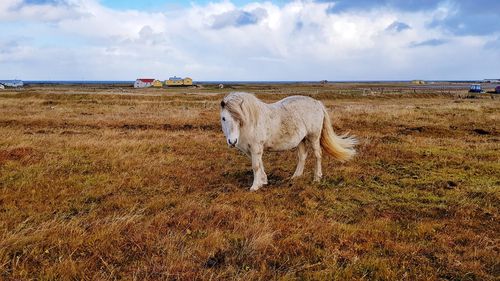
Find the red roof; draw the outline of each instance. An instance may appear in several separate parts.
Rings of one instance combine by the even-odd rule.
[[[154,82],[155,79],[136,79],[145,83],[150,83]]]

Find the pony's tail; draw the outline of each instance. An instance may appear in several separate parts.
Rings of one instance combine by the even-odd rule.
[[[322,147],[327,153],[331,155],[335,158],[340,161],[346,161],[352,158],[356,153],[354,147],[358,142],[356,138],[347,134],[341,136],[337,136],[333,130],[329,115],[324,106],[323,105],[324,118],[323,122],[323,126],[321,134],[320,143]]]

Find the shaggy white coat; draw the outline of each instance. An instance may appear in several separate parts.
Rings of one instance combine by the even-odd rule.
[[[346,161],[355,155],[354,145],[358,142],[355,138],[346,135],[338,136],[334,133],[329,116],[324,105],[319,101],[309,97],[301,96],[291,96],[272,104],[268,104],[261,101],[252,94],[240,92],[233,92],[222,99],[220,113],[222,129],[229,145],[237,148],[246,154],[251,158],[254,180],[250,190],[255,191],[267,183],[267,179],[262,160],[263,150],[276,151],[284,151],[298,147],[298,163],[292,178],[302,176],[307,155],[307,149],[306,145],[310,145],[316,160],[314,175],[314,180],[319,181],[322,176],[321,162],[322,148],[329,154],[341,161]]]

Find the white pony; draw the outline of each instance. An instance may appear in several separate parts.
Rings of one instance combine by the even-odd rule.
[[[314,176],[314,181],[319,181],[322,176],[321,164],[322,148],[329,154],[341,161],[346,161],[355,155],[354,145],[358,143],[355,138],[347,136],[338,136],[334,133],[329,116],[325,107],[321,102],[309,97],[301,96],[291,96],[272,104],[267,104],[261,101],[252,94],[240,92],[232,92],[221,101],[221,109],[220,113],[222,129],[227,140],[228,146],[235,147],[251,157],[254,176],[254,180],[250,190],[255,191],[267,183],[267,179],[262,160],[263,150],[278,151],[290,150],[298,146],[298,163],[292,178],[302,176],[307,155],[306,143],[311,145],[316,161]]]

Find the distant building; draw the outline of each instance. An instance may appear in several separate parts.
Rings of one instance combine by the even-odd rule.
[[[163,87],[163,82],[162,82],[158,80],[154,80],[154,82],[152,84],[153,87],[159,88]]]
[[[483,82],[486,83],[500,83],[500,79],[484,79]]]
[[[193,80],[191,78],[187,77],[183,79],[183,82],[185,86],[189,86],[193,85]]]
[[[165,81],[165,84],[168,86],[182,86],[183,84],[183,79],[179,77],[173,76],[175,77],[170,77],[169,79]]]
[[[5,87],[11,87],[16,88],[25,86],[22,80],[1,80],[0,83],[1,84]]]
[[[170,77],[169,79],[165,81],[165,85],[169,86],[189,86],[193,85],[193,81],[191,78],[187,77],[183,79],[183,78],[178,77],[174,76],[175,77]]]
[[[153,86],[155,79],[145,79],[141,78],[143,79],[137,79],[134,84],[134,88],[147,88]]]
[[[422,80],[412,80],[411,83],[413,84],[422,85],[426,84],[426,82]]]

